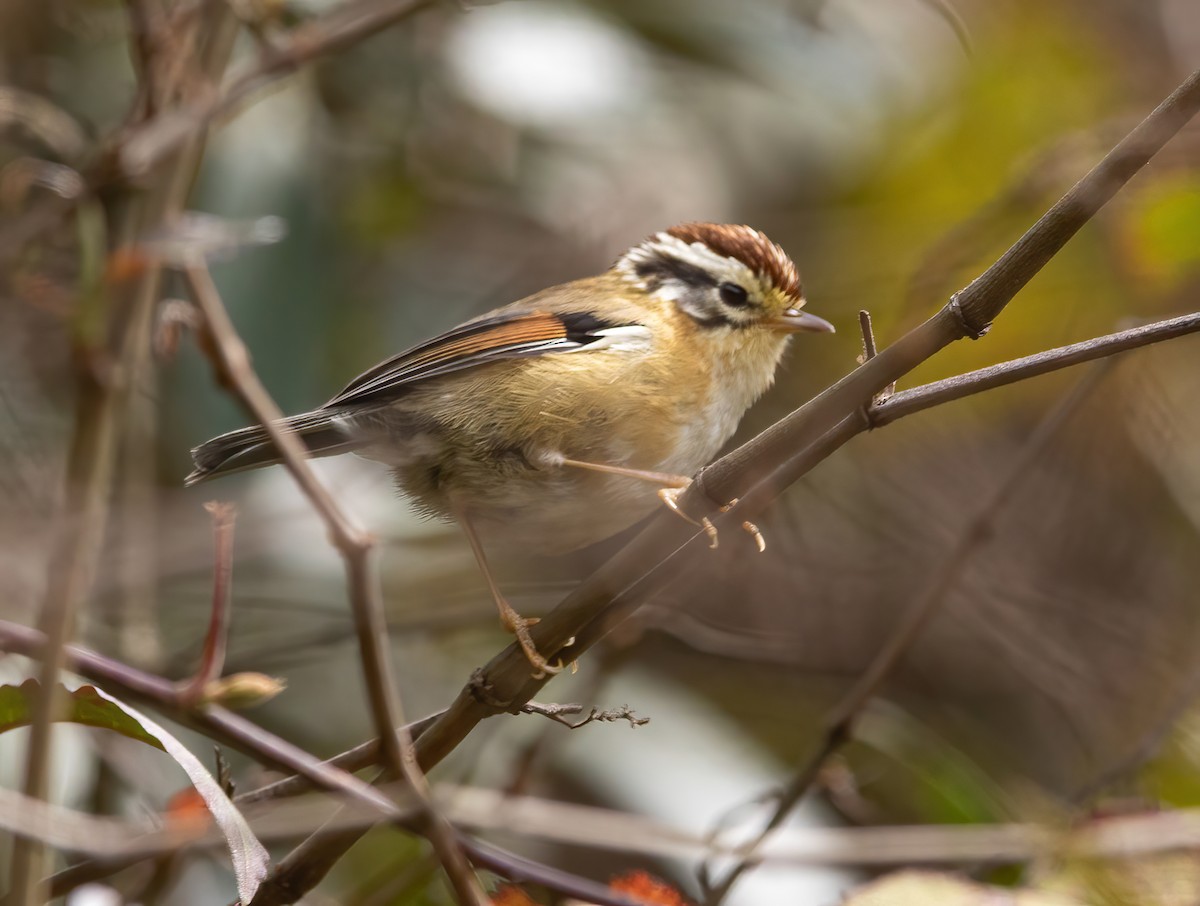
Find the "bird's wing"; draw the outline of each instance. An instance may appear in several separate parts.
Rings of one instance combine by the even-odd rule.
[[[503,311],[464,324],[389,358],[356,378],[326,404],[325,408],[384,401],[399,394],[416,383],[447,374],[506,359],[570,352],[607,346],[616,338],[639,332],[648,333],[642,325],[609,323],[587,313],[554,313],[542,311]]]

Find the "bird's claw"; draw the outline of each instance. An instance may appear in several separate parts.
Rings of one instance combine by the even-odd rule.
[[[529,627],[539,622],[540,618],[524,618],[505,601],[499,600],[501,622],[505,629],[514,635],[520,648],[535,671],[532,675],[534,679],[541,679],[548,675],[554,675],[560,673],[563,667],[560,659],[558,666],[552,665],[538,652],[529,631]]]
[[[710,549],[717,549],[719,545],[719,536],[717,528],[707,516],[698,520],[685,513],[678,503],[678,499],[690,485],[690,480],[686,486],[659,488],[658,495],[665,505],[673,512],[690,523],[701,528],[708,537]],[[759,552],[764,552],[766,548],[765,538],[756,524],[750,521],[742,521],[741,528],[752,536]],[[720,508],[721,513],[729,512],[738,502],[737,497]]]

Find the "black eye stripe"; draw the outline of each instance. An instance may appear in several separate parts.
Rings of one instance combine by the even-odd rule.
[[[748,293],[745,288],[737,284],[730,282],[724,282],[718,287],[718,291],[723,302],[730,307],[739,308],[743,308],[749,306],[749,298]]]
[[[635,273],[646,281],[651,288],[655,288],[667,279],[675,279],[692,286],[712,286],[715,282],[710,274],[704,269],[670,256],[660,256],[636,264]]]

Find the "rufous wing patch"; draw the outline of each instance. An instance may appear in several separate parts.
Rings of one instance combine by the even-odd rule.
[[[469,322],[386,360],[358,377],[325,405],[331,407],[361,402],[393,394],[422,380],[507,358],[571,351],[604,338],[591,331],[611,326],[594,318],[526,311],[501,313]]]

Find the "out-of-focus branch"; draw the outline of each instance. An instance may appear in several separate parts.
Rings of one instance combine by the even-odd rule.
[[[233,504],[213,502],[204,505],[211,517],[214,537],[213,588],[209,625],[206,635],[199,667],[193,677],[182,685],[180,692],[185,701],[195,704],[200,702],[208,685],[219,678],[224,666],[231,612],[231,593],[233,562],[233,544],[236,510]]]
[[[383,605],[372,558],[374,540],[338,505],[310,468],[303,442],[281,424],[283,415],[253,370],[248,353],[224,307],[206,264],[201,260],[187,266],[184,272],[193,296],[205,320],[205,329],[213,344],[208,346],[222,375],[228,378],[228,387],[252,417],[264,425],[299,488],[326,525],[332,541],[343,558],[350,592],[351,606],[358,632],[365,682],[378,735],[382,742],[386,765],[399,773],[403,760],[402,744],[393,731],[399,711],[386,648],[388,635],[383,618]]]
[[[418,826],[381,793],[349,773],[379,762],[378,741],[370,742],[323,762],[301,749],[220,706],[210,704],[198,710],[184,701],[176,684],[79,646],[67,645],[63,651],[68,668],[126,699],[147,705],[178,722],[240,752],[270,768],[292,774],[289,778],[234,799],[239,806],[318,789],[339,793],[379,814],[380,819],[412,831]],[[515,882],[530,881],[582,901],[611,906],[632,906],[627,899],[589,881],[462,835],[458,840],[473,862]],[[52,896],[60,896],[82,883],[103,878],[140,859],[89,861],[56,874],[50,886]],[[0,650],[38,658],[44,646],[44,636],[28,627],[0,620]],[[404,729],[417,739],[437,715],[410,724]]]
[[[78,646],[64,646],[65,666],[124,698],[150,705],[178,722],[251,757],[268,767],[303,776],[316,787],[346,794],[386,815],[394,806],[385,796],[341,767],[325,762],[219,705],[211,704],[196,709],[187,703],[174,683]],[[0,650],[42,659],[45,646],[45,636],[33,629],[0,620]]]
[[[52,747],[51,726],[59,671],[77,614],[90,593],[104,540],[121,436],[127,424],[133,395],[149,364],[149,336],[161,279],[161,267],[151,266],[123,294],[114,287],[99,289],[97,305],[107,303],[108,308],[100,311],[101,337],[111,330],[112,340],[104,349],[112,364],[103,380],[86,368],[79,369],[75,422],[67,465],[65,502],[57,518],[56,539],[47,574],[47,587],[38,620],[46,639],[39,671],[40,684],[27,746],[23,792],[31,798],[44,798]],[[183,208],[203,142],[203,131],[199,129],[164,158],[151,188],[119,219],[120,229],[132,234],[170,220]],[[12,903],[33,906],[44,901],[39,885],[43,852],[37,842],[18,840],[12,849]],[[204,50],[192,64],[204,76],[219,77],[226,65],[233,36],[229,11],[221,5],[203,22]],[[92,337],[74,337],[80,361],[89,361],[98,351],[87,344],[103,342]]]
[[[137,177],[183,142],[218,119],[233,112],[257,92],[321,57],[342,51],[432,4],[434,0],[350,0],[326,14],[296,28],[275,45],[262,51],[259,57],[234,71],[221,91],[172,111],[164,112],[145,124],[117,137],[113,156],[119,178]]]
[[[0,230],[0,265],[41,235],[59,225],[82,198],[105,186],[144,176],[173,153],[204,133],[213,122],[234,113],[259,91],[321,57],[343,51],[433,4],[434,0],[351,0],[296,28],[253,60],[235,70],[222,89],[191,98],[185,104],[172,108],[160,107],[153,116],[143,121],[134,116],[131,123],[113,133],[101,145],[93,163],[82,172],[89,191],[70,199],[51,195]],[[189,56],[185,53],[175,53],[175,68]],[[131,15],[136,12],[140,0],[130,0]],[[172,83],[177,79],[164,77],[163,82]],[[140,90],[151,90],[143,82]]]
[[[1200,808],[1090,819],[1071,827],[1047,823],[801,828],[783,829],[763,851],[763,862],[777,866],[845,866],[882,867],[913,864],[944,865],[1024,863],[1055,856],[1068,859],[1131,859],[1200,846]],[[741,846],[644,816],[470,787],[446,787],[444,808],[462,825],[482,829],[500,829],[530,838],[597,850],[665,858],[737,857]],[[490,846],[476,843],[473,850],[482,864],[501,866],[516,879],[540,883],[555,871]],[[585,893],[579,879],[558,871],[564,884],[550,883],[551,889],[568,891],[574,886],[583,902],[629,906],[630,900],[592,884]],[[89,826],[123,829],[128,826],[110,819],[99,819],[42,804],[42,809]],[[268,813],[256,825],[268,840],[279,836],[279,824]],[[162,850],[170,831],[147,835],[147,849]],[[45,831],[59,842],[71,831],[41,822]],[[106,842],[94,848],[109,851],[119,848]],[[525,878],[519,866],[528,864],[531,877]],[[202,842],[219,845],[214,835]],[[0,804],[7,805],[15,794],[9,794]],[[362,822],[361,814],[347,820]]]
[[[852,739],[855,726],[864,709],[910,650],[923,630],[940,610],[950,591],[958,582],[969,563],[993,535],[995,520],[1007,502],[1012,501],[1016,487],[1031,474],[1031,466],[1043,454],[1052,438],[1096,388],[1114,360],[1106,359],[1076,385],[1075,389],[1042,420],[1015,457],[1006,464],[1006,472],[960,532],[953,547],[945,557],[918,602],[905,615],[876,656],[827,719],[821,742],[782,791],[770,816],[742,857],[714,885],[708,875],[706,864],[700,875],[707,906],[718,906],[743,874],[757,863],[757,852],[769,835],[779,827],[812,786],[828,758]]]
[[[411,739],[400,725],[401,710],[389,661],[389,645],[380,584],[373,560],[375,542],[336,502],[311,470],[302,441],[282,424],[283,415],[266,390],[251,365],[249,355],[226,310],[203,259],[189,263],[183,270],[212,342],[210,347],[222,374],[229,378],[230,388],[255,419],[263,425],[296,483],[325,523],[333,543],[343,558],[352,612],[356,626],[366,689],[386,769],[403,778],[426,810],[429,837],[462,906],[484,906],[486,899],[467,862],[451,827],[435,810],[426,779],[417,763]],[[260,899],[270,903],[269,895]]]

